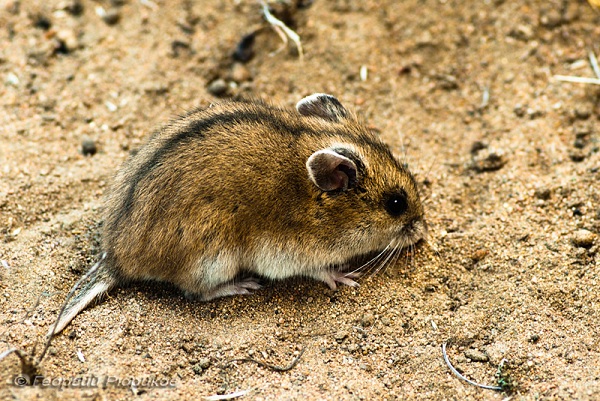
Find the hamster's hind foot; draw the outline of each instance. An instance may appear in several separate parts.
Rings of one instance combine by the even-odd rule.
[[[210,291],[206,292],[201,295],[201,299],[204,301],[208,301],[216,298],[228,296],[239,295],[244,295],[251,294],[251,290],[257,290],[262,288],[262,287],[257,280],[257,278],[252,277],[248,277],[243,279],[239,281],[229,282],[221,285],[217,287]]]

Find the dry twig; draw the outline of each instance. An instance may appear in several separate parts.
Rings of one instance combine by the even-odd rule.
[[[565,82],[578,83],[589,84],[600,85],[600,68],[596,57],[593,51],[590,51],[589,56],[590,64],[596,76],[596,78],[581,77],[575,76],[554,75],[554,79]]]
[[[206,401],[215,401],[228,400],[236,398],[241,397],[249,393],[250,390],[243,390],[228,394],[218,395],[208,396],[203,399]]]
[[[283,367],[274,365],[263,361],[250,358],[244,358],[234,359],[229,361],[225,364],[225,368],[234,362],[250,362],[255,363],[259,366],[269,369],[273,371],[281,372],[285,372],[290,370],[294,368],[299,362],[302,356],[305,351],[305,347],[304,347],[288,366]]]
[[[499,391],[505,390],[499,386],[495,386],[483,385],[475,382],[467,378],[460,373],[450,362],[448,356],[446,352],[446,343],[442,343],[442,352],[444,360],[451,371],[454,374],[459,378],[468,383],[477,387],[490,390]]]
[[[268,23],[270,24],[280,37],[284,43],[284,47],[287,46],[288,38],[292,40],[295,44],[299,55],[299,59],[303,61],[303,51],[301,41],[299,35],[294,31],[288,27],[280,20],[273,16],[269,9],[268,4],[263,0],[261,2],[263,9],[263,13]]]

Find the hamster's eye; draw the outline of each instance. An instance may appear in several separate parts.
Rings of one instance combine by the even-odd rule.
[[[398,192],[387,196],[385,203],[385,208],[388,213],[389,214],[394,217],[398,217],[406,212],[408,208],[408,203],[406,194],[403,189]]]

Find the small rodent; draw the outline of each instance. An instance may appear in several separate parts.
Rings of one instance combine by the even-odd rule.
[[[106,199],[102,238],[103,258],[85,286],[67,303],[64,313],[56,324],[55,332],[60,332],[86,306],[113,287],[133,280],[153,280],[173,283],[186,293],[207,300],[223,296],[246,293],[260,287],[255,278],[236,280],[244,272],[271,279],[282,279],[293,276],[311,277],[324,282],[335,290],[337,282],[356,287],[356,274],[342,271],[355,258],[390,249],[398,250],[423,239],[427,232],[416,182],[412,175],[392,154],[389,148],[331,95],[314,94],[301,100],[293,112],[261,102],[229,101],[192,111],[155,132],[136,154],[130,156],[117,173]]]

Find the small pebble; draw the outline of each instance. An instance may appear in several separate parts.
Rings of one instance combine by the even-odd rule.
[[[473,349],[469,349],[464,352],[465,357],[469,359],[474,362],[485,362],[489,361],[489,357],[480,351]]]
[[[517,117],[522,117],[524,116],[526,112],[526,108],[525,106],[521,104],[516,104],[513,110],[513,111]]]
[[[545,10],[541,12],[539,20],[541,25],[546,28],[553,28],[557,27],[561,25],[563,21],[561,13],[559,10],[553,8],[551,9]]]
[[[486,149],[479,152],[473,156],[470,165],[470,169],[471,169],[478,173],[496,171],[500,169],[507,163],[507,159],[505,156],[503,151],[499,149],[498,150],[492,149]]]
[[[198,364],[202,369],[206,369],[210,367],[211,363],[210,359],[208,358],[200,358],[198,362]]]
[[[251,79],[251,75],[247,68],[242,64],[240,63],[234,63],[232,67],[231,75],[231,79],[237,83],[241,83],[247,81]]]
[[[517,27],[512,29],[509,33],[509,37],[510,36],[518,40],[520,40],[526,42],[533,38],[534,37],[534,33],[533,28],[529,25],[518,25]]]
[[[114,25],[118,23],[120,19],[120,13],[118,9],[114,8],[111,8],[104,13],[103,13],[101,17],[104,22],[108,25]]]
[[[588,142],[588,138],[585,137],[587,136],[577,136],[573,144],[574,147],[578,149],[584,149]]]
[[[360,347],[359,348],[358,344],[353,343],[349,345],[348,344],[347,348],[349,352],[356,352],[358,351]]]
[[[58,42],[57,51],[60,52],[58,47],[64,47],[62,53],[67,53],[71,52],[75,50],[79,47],[79,41],[74,31],[70,29],[62,29],[57,32],[55,37]]]
[[[367,327],[372,325],[374,322],[375,318],[373,314],[369,313],[365,313],[362,317],[360,322],[363,327]]]
[[[545,187],[539,187],[535,189],[534,195],[537,199],[546,200],[550,199],[551,195],[551,191],[549,188]]]
[[[593,110],[592,106],[593,105],[585,103],[587,104],[578,104],[575,108],[573,112],[576,119],[585,120],[589,118],[592,114],[592,110]]]
[[[60,3],[59,4],[58,9],[64,10],[71,14],[71,15],[78,16],[82,14],[84,9],[83,5],[80,0],[67,0]]]
[[[574,123],[576,124],[573,127],[573,133],[574,133],[576,137],[583,138],[588,136],[592,134],[593,132],[592,124],[585,122]]]
[[[12,72],[9,72],[6,77],[5,83],[8,85],[11,85],[17,87],[20,81],[17,75]]]
[[[158,82],[146,82],[142,87],[145,93],[151,94],[154,95],[161,95],[166,93],[170,90],[167,84]]]
[[[224,95],[227,91],[228,90],[228,86],[224,79],[217,79],[216,80],[210,83],[207,88],[210,93],[216,96],[220,96]]]
[[[475,154],[484,149],[488,147],[488,146],[489,145],[482,141],[475,141],[471,146],[470,152],[471,154]]]
[[[348,332],[344,331],[339,331],[334,334],[334,338],[338,343],[342,343],[344,339],[346,339],[348,336]]]
[[[594,243],[596,238],[596,234],[588,230],[584,229],[580,229],[573,234],[572,241],[575,246],[580,247],[587,248],[591,247]]]
[[[51,20],[46,16],[42,14],[38,14],[34,16],[33,15],[32,20],[34,27],[47,31],[51,28],[52,24]]]
[[[480,249],[476,251],[471,255],[471,259],[475,262],[478,262],[482,260],[489,254],[489,250],[485,249]]]
[[[240,41],[236,47],[235,52],[234,50],[233,56],[234,60],[239,61],[244,63],[249,61],[254,55],[253,47],[256,33],[255,32],[245,35]]]
[[[85,156],[92,156],[97,153],[97,148],[96,144],[94,140],[88,137],[87,137],[82,140],[81,147],[82,154]]]
[[[584,160],[585,160],[586,155],[581,150],[577,149],[569,153],[569,155],[570,159],[574,162],[581,162]]]
[[[436,77],[438,80],[438,85],[441,89],[451,91],[449,90],[454,90],[458,88],[459,87],[457,78],[455,76],[451,75],[441,75]]]
[[[544,112],[541,110],[539,110],[529,107],[526,109],[526,113],[527,115],[530,119],[534,119],[540,117],[544,115]]]
[[[176,39],[171,42],[171,53],[173,57],[178,57],[183,54],[192,52],[191,44],[186,40]]]

